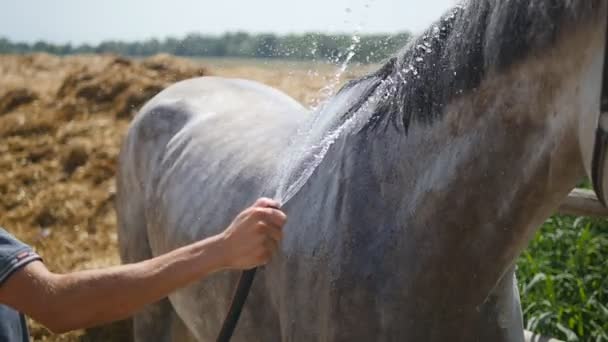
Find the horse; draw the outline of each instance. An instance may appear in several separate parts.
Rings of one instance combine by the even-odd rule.
[[[372,73],[344,85],[320,110],[323,115],[313,115],[301,104],[276,89],[249,80],[214,77],[197,78],[174,83],[145,104],[132,121],[119,155],[116,204],[121,259],[126,263],[147,259],[220,232],[239,211],[261,196],[274,196],[285,181],[294,179],[311,158],[288,156],[301,127],[310,127],[307,137],[318,140],[350,121],[358,123],[341,130],[299,190],[281,206],[289,216],[279,253],[257,274],[233,339],[239,341],[524,341],[523,322],[514,269],[516,260],[539,226],[590,170],[595,129],[598,122],[608,3],[598,0],[469,0],[453,8]],[[133,318],[136,341],[214,340],[227,312],[239,272],[225,271],[195,283],[146,308]]]

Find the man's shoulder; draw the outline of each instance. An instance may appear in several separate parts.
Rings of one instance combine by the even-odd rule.
[[[33,250],[30,246],[20,241],[7,231],[0,227],[0,285],[14,272],[18,269],[35,260],[39,260],[40,258]]]
[[[20,241],[7,231],[0,226],[0,286],[15,272],[29,263],[40,258],[33,250],[30,246]],[[0,304],[0,341],[29,341],[28,335],[27,325],[23,315],[9,307]]]
[[[6,230],[2,227],[0,225],[0,252],[1,254],[3,248],[8,249],[17,249],[30,248],[27,245],[19,240]]]

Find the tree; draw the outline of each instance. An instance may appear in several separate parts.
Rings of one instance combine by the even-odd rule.
[[[46,52],[61,55],[83,53],[115,53],[128,56],[148,56],[163,52],[182,56],[195,57],[220,57],[277,58],[325,61],[336,63],[343,61],[350,52],[355,53],[351,60],[361,62],[377,62],[387,57],[405,44],[411,37],[409,33],[405,32],[393,35],[363,35],[355,40],[352,35],[342,34],[331,35],[318,33],[293,34],[278,36],[270,33],[256,34],[251,34],[244,32],[234,32],[216,36],[204,35],[197,33],[188,34],[182,39],[170,37],[162,41],[154,38],[139,42],[104,41],[94,46],[83,44],[75,47],[70,44],[59,45],[41,41],[30,44],[19,42],[12,42],[5,38],[0,38],[0,53],[27,53],[35,51]]]

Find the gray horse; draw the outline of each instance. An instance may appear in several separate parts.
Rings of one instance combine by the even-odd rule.
[[[311,161],[306,155],[299,159],[287,155],[303,127],[311,127],[303,141],[319,139],[350,121],[358,123],[342,130],[302,188],[283,206],[289,216],[280,253],[258,273],[235,334],[237,341],[524,341],[519,296],[515,285],[514,262],[536,230],[589,169],[594,130],[597,123],[605,42],[607,2],[599,0],[480,0],[466,2],[451,11],[373,74],[345,85],[314,117],[293,99],[267,86],[244,80],[207,77],[178,82],[160,93],[142,108],[131,125],[120,155],[117,204],[121,256],[124,262],[143,260],[222,231],[239,211],[261,196],[273,196]],[[178,291],[134,317],[134,333],[137,341],[214,340],[226,315],[238,272],[223,272]]]

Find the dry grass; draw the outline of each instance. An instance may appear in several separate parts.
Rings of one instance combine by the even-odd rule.
[[[22,56],[0,56],[0,171],[0,224],[21,239],[35,247],[52,271],[65,272],[119,264],[116,243],[115,219],[112,203],[114,192],[114,175],[120,142],[136,109],[149,98],[165,86],[178,80],[209,73],[208,64],[212,74],[257,80],[283,90],[295,98],[309,105],[319,100],[319,90],[326,85],[334,82],[335,67],[321,65],[313,71],[288,63],[281,63],[279,67],[234,63],[225,64],[208,61],[193,61],[164,56],[134,61],[114,56],[77,56],[62,58],[44,54]],[[109,326],[57,336],[52,334],[35,322],[31,322],[31,334],[35,341],[118,341],[129,340],[128,324],[121,322]],[[345,73],[344,78],[352,78],[363,71]]]

